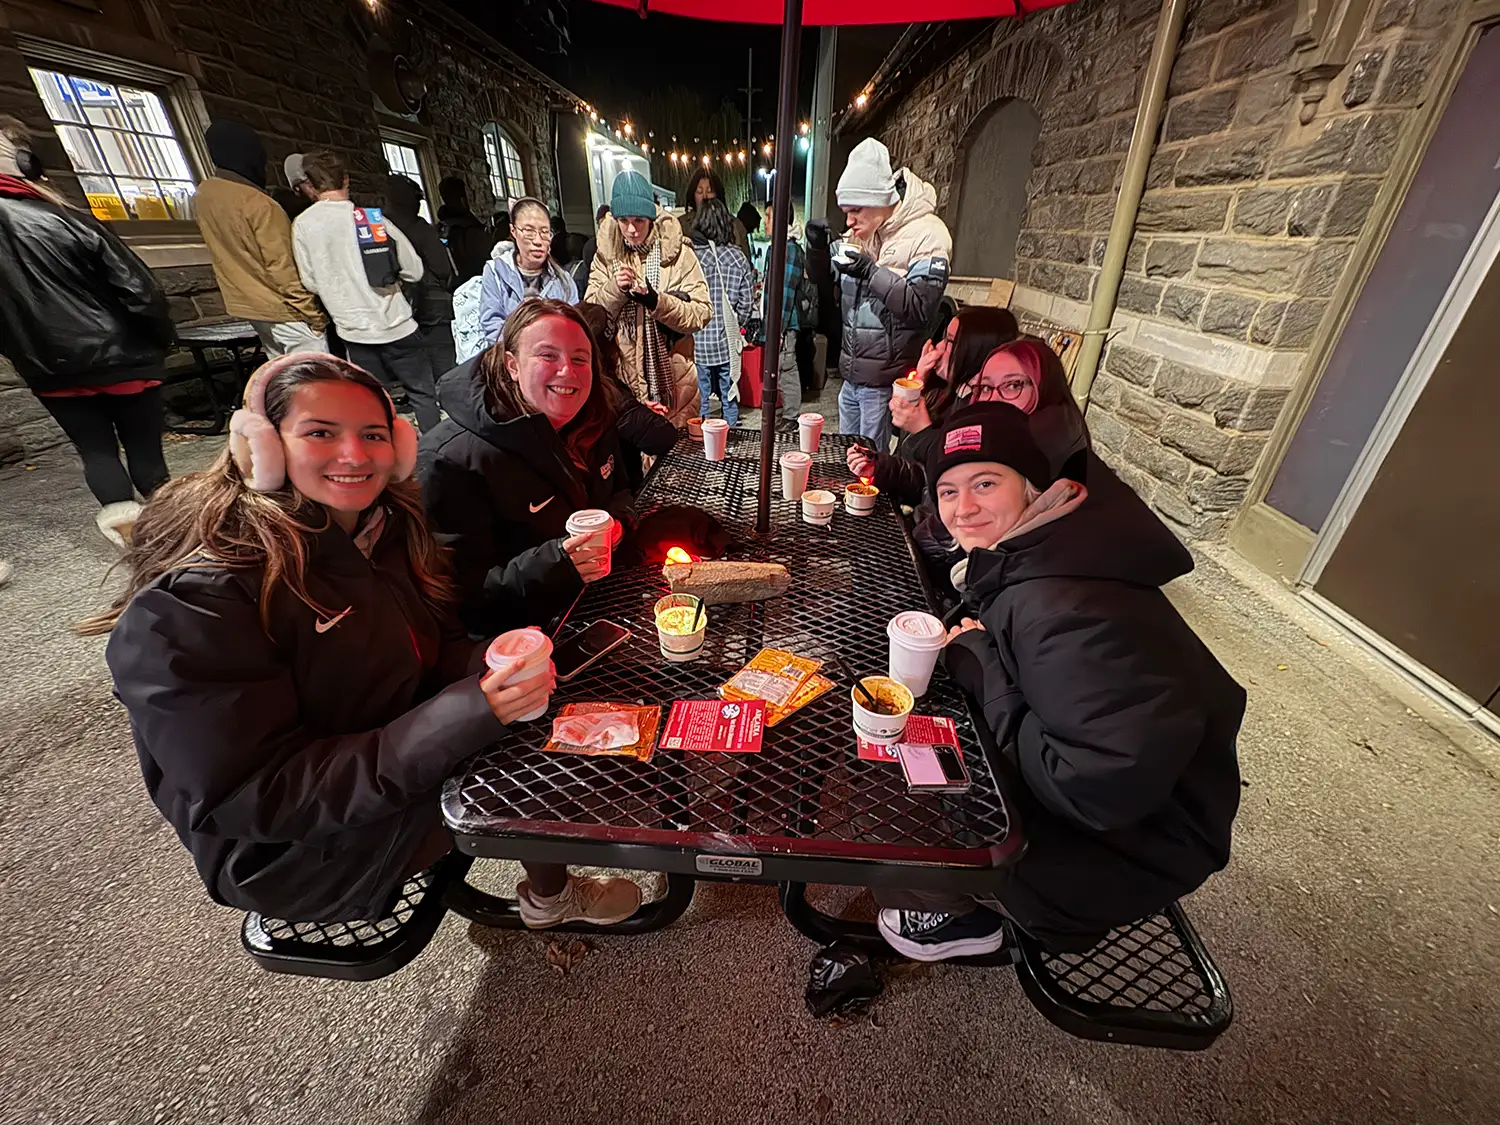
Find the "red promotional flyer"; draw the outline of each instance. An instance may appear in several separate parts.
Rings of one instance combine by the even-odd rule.
[[[945,745],[957,748],[959,745],[953,720],[947,718],[911,715],[901,742],[914,745]],[[895,745],[883,746],[875,745],[857,736],[858,756],[861,760],[899,763],[899,758]]]
[[[766,703],[762,700],[737,701],[696,700],[673,702],[659,745],[660,749],[699,752],[756,753],[761,750],[765,721]]]

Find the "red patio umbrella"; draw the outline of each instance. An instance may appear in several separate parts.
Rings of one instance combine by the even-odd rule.
[[[804,0],[800,22],[805,26],[864,25],[1017,16],[1065,4],[1073,0],[923,0],[919,3],[914,0]],[[787,17],[785,0],[599,0],[604,3],[654,14],[681,16],[726,22],[757,23],[783,23]]]
[[[726,22],[783,24],[776,136],[789,137],[793,135],[801,30],[802,26],[886,24],[981,18],[1015,17],[1074,2],[1070,0],[595,0],[601,3],[637,10],[643,17],[652,14],[679,16]],[[790,211],[792,144],[777,145],[772,227],[767,271],[772,299],[766,302],[766,346],[780,348],[783,302],[775,297],[785,270],[787,224]],[[770,501],[779,365],[769,353],[762,361],[762,446],[757,511],[757,532],[764,534],[770,527]]]

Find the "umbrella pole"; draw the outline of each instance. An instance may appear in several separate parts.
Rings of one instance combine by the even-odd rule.
[[[802,23],[802,0],[785,0],[775,138],[775,171],[772,188],[773,221],[769,230],[770,248],[765,281],[766,349],[762,359],[762,442],[756,528],[762,535],[770,530],[770,490],[775,461],[775,435],[783,313],[783,300],[793,165],[795,152],[794,131]]]

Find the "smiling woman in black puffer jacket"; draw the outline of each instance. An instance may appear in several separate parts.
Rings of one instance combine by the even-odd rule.
[[[952,632],[943,658],[950,674],[979,705],[994,741],[1019,783],[1013,790],[1028,849],[989,902],[925,893],[877,892],[880,932],[895,949],[920,961],[996,951],[1003,942],[1002,914],[1053,950],[1087,950],[1111,929],[1150,915],[1193,890],[1227,862],[1239,794],[1236,742],[1246,695],[1177,612],[1160,588],[1193,566],[1187,550],[1139,501],[1092,504],[1085,485],[1056,473],[1030,433],[1027,417],[1009,405],[993,402],[951,414],[927,467],[939,515],[965,554],[953,573],[968,615]]]
[[[607,574],[608,560],[589,537],[570,536],[564,527],[570,514],[582,509],[608,509],[616,518],[619,531],[633,524],[633,500],[619,445],[616,422],[603,387],[599,355],[578,309],[561,301],[534,299],[524,302],[507,318],[500,343],[452,371],[440,382],[439,399],[449,418],[422,436],[418,468],[425,506],[440,542],[451,549],[461,594],[460,616],[473,635],[487,635],[565,612],[587,583]]]

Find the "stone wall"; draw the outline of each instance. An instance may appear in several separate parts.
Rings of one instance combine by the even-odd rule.
[[[1376,0],[1352,57],[1306,126],[1300,123],[1291,73],[1293,0],[1201,0],[1190,7],[1119,297],[1119,306],[1088,416],[1096,443],[1132,485],[1186,537],[1210,538],[1222,533],[1248,490],[1249,481],[1381,186],[1411,112],[1420,102],[1455,6],[1453,0]],[[919,84],[875,128],[897,158],[933,180],[948,215],[956,214],[965,141],[985,107],[998,98],[1024,97],[1042,117],[1017,251],[1015,308],[1024,321],[1082,329],[1097,280],[1159,9],[1155,0],[1094,0],[1014,22],[1008,21]]]
[[[372,13],[369,6],[330,0],[168,0],[158,6],[163,39],[141,42],[132,30],[86,24],[75,8],[0,1],[0,112],[20,116],[39,136],[39,146],[60,191],[83,201],[30,80],[10,26],[65,40],[70,37],[102,53],[159,65],[163,56],[192,74],[208,117],[241,119],[259,131],[267,145],[272,183],[278,183],[285,155],[317,147],[333,149],[346,159],[357,200],[380,202],[385,164],[380,141],[381,121],[429,138],[438,176],[459,175],[467,181],[475,210],[484,215],[495,207],[484,156],[483,126],[492,121],[503,124],[521,148],[529,190],[555,206],[559,196],[552,149],[550,90],[540,82],[505,65],[504,56],[477,38],[445,31],[423,15],[422,0],[393,0]],[[0,357],[0,465],[30,459],[66,443],[63,435],[5,360]],[[378,33],[410,59],[429,90],[416,121],[405,121],[378,112],[367,66],[367,46]],[[210,265],[158,268],[157,273],[178,323],[226,316]]]

